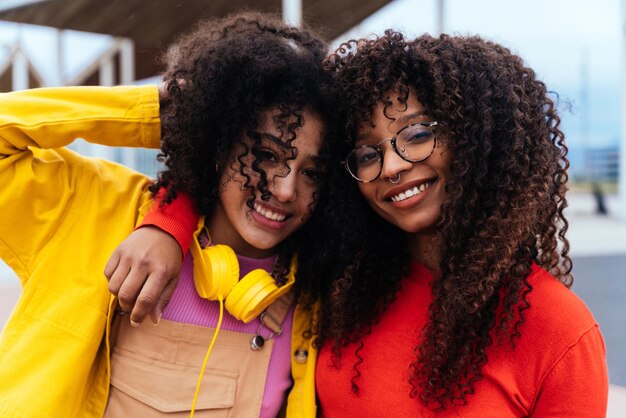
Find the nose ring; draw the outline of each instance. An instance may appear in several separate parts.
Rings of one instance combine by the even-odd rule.
[[[395,184],[397,184],[400,180],[400,173],[398,173],[397,175],[397,179],[396,177],[395,180],[391,178],[389,178],[389,182]]]

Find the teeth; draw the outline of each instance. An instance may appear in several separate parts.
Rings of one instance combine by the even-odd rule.
[[[286,217],[286,215],[280,214],[272,211],[266,208],[265,208],[258,204],[255,204],[254,207],[255,212],[270,220],[280,222],[284,221]]]
[[[427,182],[420,185],[407,190],[389,198],[394,202],[400,202],[414,196],[419,194],[422,192],[432,184],[431,182]]]

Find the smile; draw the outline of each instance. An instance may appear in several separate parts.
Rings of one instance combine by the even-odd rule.
[[[394,202],[400,202],[417,195],[421,193],[433,184],[433,180],[419,185],[408,189],[395,195],[390,197],[390,200]]]
[[[255,212],[267,219],[270,220],[278,222],[283,222],[287,217],[287,215],[278,213],[268,209],[268,208],[264,207],[257,203],[256,204],[255,202],[254,207]]]

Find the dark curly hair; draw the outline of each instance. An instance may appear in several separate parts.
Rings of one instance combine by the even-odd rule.
[[[153,193],[164,187],[168,191],[162,203],[169,203],[181,191],[192,197],[200,214],[210,216],[219,197],[219,179],[230,163],[239,172],[250,194],[247,204],[251,208],[258,193],[264,201],[270,199],[268,184],[271,179],[263,168],[262,136],[256,129],[268,112],[272,111],[273,122],[281,132],[281,139],[292,148],[287,161],[294,158],[298,150],[290,145],[303,121],[303,112],[308,110],[318,115],[324,123],[323,143],[318,164],[322,170],[332,157],[332,139],[336,137],[337,115],[335,103],[336,92],[334,79],[321,67],[327,52],[327,44],[311,31],[287,26],[275,17],[256,13],[242,13],[224,19],[204,21],[191,33],[183,37],[163,58],[168,70],[163,75],[165,93],[161,100],[162,143],[159,158],[167,167],[150,188]],[[290,255],[298,242],[297,235],[281,246],[281,251]],[[313,198],[317,202],[324,196],[321,189]],[[289,168],[286,162],[284,169],[277,175],[287,175]],[[279,257],[288,265],[290,257]],[[241,151],[232,162],[232,153]],[[251,163],[245,157],[250,154],[254,157]],[[252,182],[251,174],[259,180]]]
[[[494,344],[514,344],[523,331],[524,311],[530,307],[527,296],[532,289],[527,280],[533,262],[547,270],[569,287],[572,282],[568,240],[564,236],[569,224],[562,213],[566,206],[567,152],[555,104],[545,86],[519,57],[500,45],[476,37],[424,35],[408,42],[401,33],[389,30],[379,38],[345,42],[325,63],[338,79],[347,111],[346,141],[341,152],[344,156],[353,146],[358,128],[371,123],[376,104],[392,105],[391,94],[406,105],[409,95],[414,93],[432,119],[438,121],[437,137],[451,151],[453,180],[448,184],[435,239],[440,254],[427,325],[422,332],[423,341],[414,348],[415,360],[407,365],[412,389],[410,394],[436,410],[467,401],[487,359],[486,348]],[[324,209],[330,237],[320,233],[324,263],[318,265],[319,293],[322,297],[321,321],[315,342],[333,341],[333,357],[338,361],[346,344],[357,342],[352,390],[358,390],[361,338],[368,333],[389,304],[393,301],[403,279],[410,270],[409,235],[383,220],[371,210],[358,191],[357,183],[336,167],[331,183],[330,204]]]

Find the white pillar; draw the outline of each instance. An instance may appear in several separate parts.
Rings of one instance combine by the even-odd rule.
[[[121,153],[121,163],[128,167],[138,170],[137,163],[137,153],[135,148],[122,148]]]
[[[23,29],[21,25],[17,25],[17,31],[16,48],[13,54],[12,61],[12,91],[21,90],[29,89],[29,62],[22,49]]]
[[[302,23],[302,0],[282,0],[282,11],[283,21],[291,25],[299,27]]]
[[[56,65],[54,79],[52,84],[57,86],[61,86],[65,85],[65,79],[63,71],[64,67],[64,61],[65,57],[64,55],[63,34],[63,30],[55,30],[56,52]]]
[[[114,54],[106,54],[100,59],[99,66],[99,81],[101,86],[111,86],[115,85],[115,77]],[[114,152],[112,148],[96,144],[90,144],[90,154],[97,157],[109,160],[114,160]]]
[[[16,51],[15,51],[13,59],[12,72],[12,91],[20,90],[24,90],[29,88],[29,66],[28,61],[22,50],[19,45]]]
[[[99,78],[100,85],[105,86],[113,86],[115,83],[115,72],[113,56],[107,55],[101,59],[100,64],[99,72],[100,72]]]
[[[436,30],[438,36],[439,35],[445,32],[445,1],[443,0],[436,0],[437,2],[437,26]]]
[[[621,130],[619,171],[619,205],[618,209],[619,215],[622,219],[626,220],[626,0],[622,0],[621,4],[622,20],[622,92],[621,115],[622,113],[621,124]]]
[[[135,60],[134,43],[131,39],[127,38],[119,39],[120,57],[120,84],[124,85],[128,85],[134,83],[135,73]]]
[[[129,38],[120,38],[118,40],[120,59],[120,84],[125,85],[131,85],[135,80],[135,57],[134,42]],[[132,148],[123,148],[121,151],[121,163],[132,168],[137,168],[136,154],[136,149]]]

